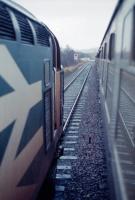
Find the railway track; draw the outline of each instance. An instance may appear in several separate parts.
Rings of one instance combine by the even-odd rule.
[[[87,63],[83,64],[81,65],[83,66],[81,66],[76,70],[72,73],[66,77],[64,79],[64,86],[65,84],[64,88],[66,88],[69,84],[72,80],[73,81],[74,78],[75,80],[76,76],[77,76],[82,72],[80,71],[84,71],[82,70],[89,64]]]
[[[64,95],[65,95],[64,116],[65,123],[63,129],[64,133],[62,138],[61,139],[61,144],[60,144],[64,149],[63,155],[58,159],[56,168],[55,187],[55,193],[54,200],[63,200],[64,198],[64,192],[66,185],[66,184],[71,178],[71,174],[70,174],[72,167],[72,162],[76,160],[77,158],[75,151],[75,146],[77,142],[79,136],[78,134],[80,121],[81,121],[82,110],[85,104],[85,100],[87,91],[87,86],[86,82],[91,69],[91,65],[89,63],[80,73],[71,83],[71,80],[69,85],[68,83],[68,87],[65,87]]]
[[[87,64],[85,68],[84,68],[74,77],[73,78],[64,88],[64,121],[65,123],[67,119],[74,103],[80,91],[80,89],[84,81],[84,80],[88,73],[90,66],[90,64]]]

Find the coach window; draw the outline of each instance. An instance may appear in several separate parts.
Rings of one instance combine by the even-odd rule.
[[[97,58],[100,58],[100,50],[97,55]]]
[[[108,56],[109,60],[112,60],[114,58],[115,50],[115,33],[113,33],[110,35],[109,46],[109,52]]]
[[[133,14],[133,37],[132,50],[132,57],[135,62],[135,7],[134,5]]]
[[[100,59],[102,59],[102,49],[101,47],[100,55]]]
[[[100,50],[97,56],[97,58],[101,59],[100,58]]]
[[[101,55],[101,59],[103,59],[103,48],[102,46]]]
[[[123,59],[131,60],[130,59],[132,58],[131,49],[131,45],[133,41],[132,42],[133,36],[132,38],[133,28],[133,12],[129,12],[129,13],[126,17],[124,21],[123,28],[123,35],[122,39],[123,37],[122,46],[122,53],[121,55]]]
[[[106,59],[106,55],[107,43],[105,43],[104,46],[104,59]]]

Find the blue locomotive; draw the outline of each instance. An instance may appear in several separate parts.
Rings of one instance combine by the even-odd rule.
[[[58,42],[53,33],[44,24],[40,22],[30,13],[19,5],[8,0],[0,0],[0,200],[17,199],[35,199],[41,185],[47,174],[54,156],[59,138],[62,132],[63,98],[63,71],[60,64],[60,50]]]

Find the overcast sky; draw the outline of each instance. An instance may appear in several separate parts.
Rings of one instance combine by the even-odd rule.
[[[33,14],[40,20],[42,21],[51,29],[58,39],[61,47],[65,47],[67,44],[74,49],[88,49],[92,48],[99,47],[100,43],[102,39],[115,7],[117,3],[117,0],[13,0],[20,4],[27,9]]]

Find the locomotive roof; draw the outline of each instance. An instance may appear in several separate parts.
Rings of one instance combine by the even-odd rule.
[[[29,18],[31,18],[31,19],[40,23],[38,19],[26,9],[22,6],[15,2],[11,0],[0,0],[0,2],[4,3],[5,4],[11,8],[12,8],[20,12],[25,15]]]

